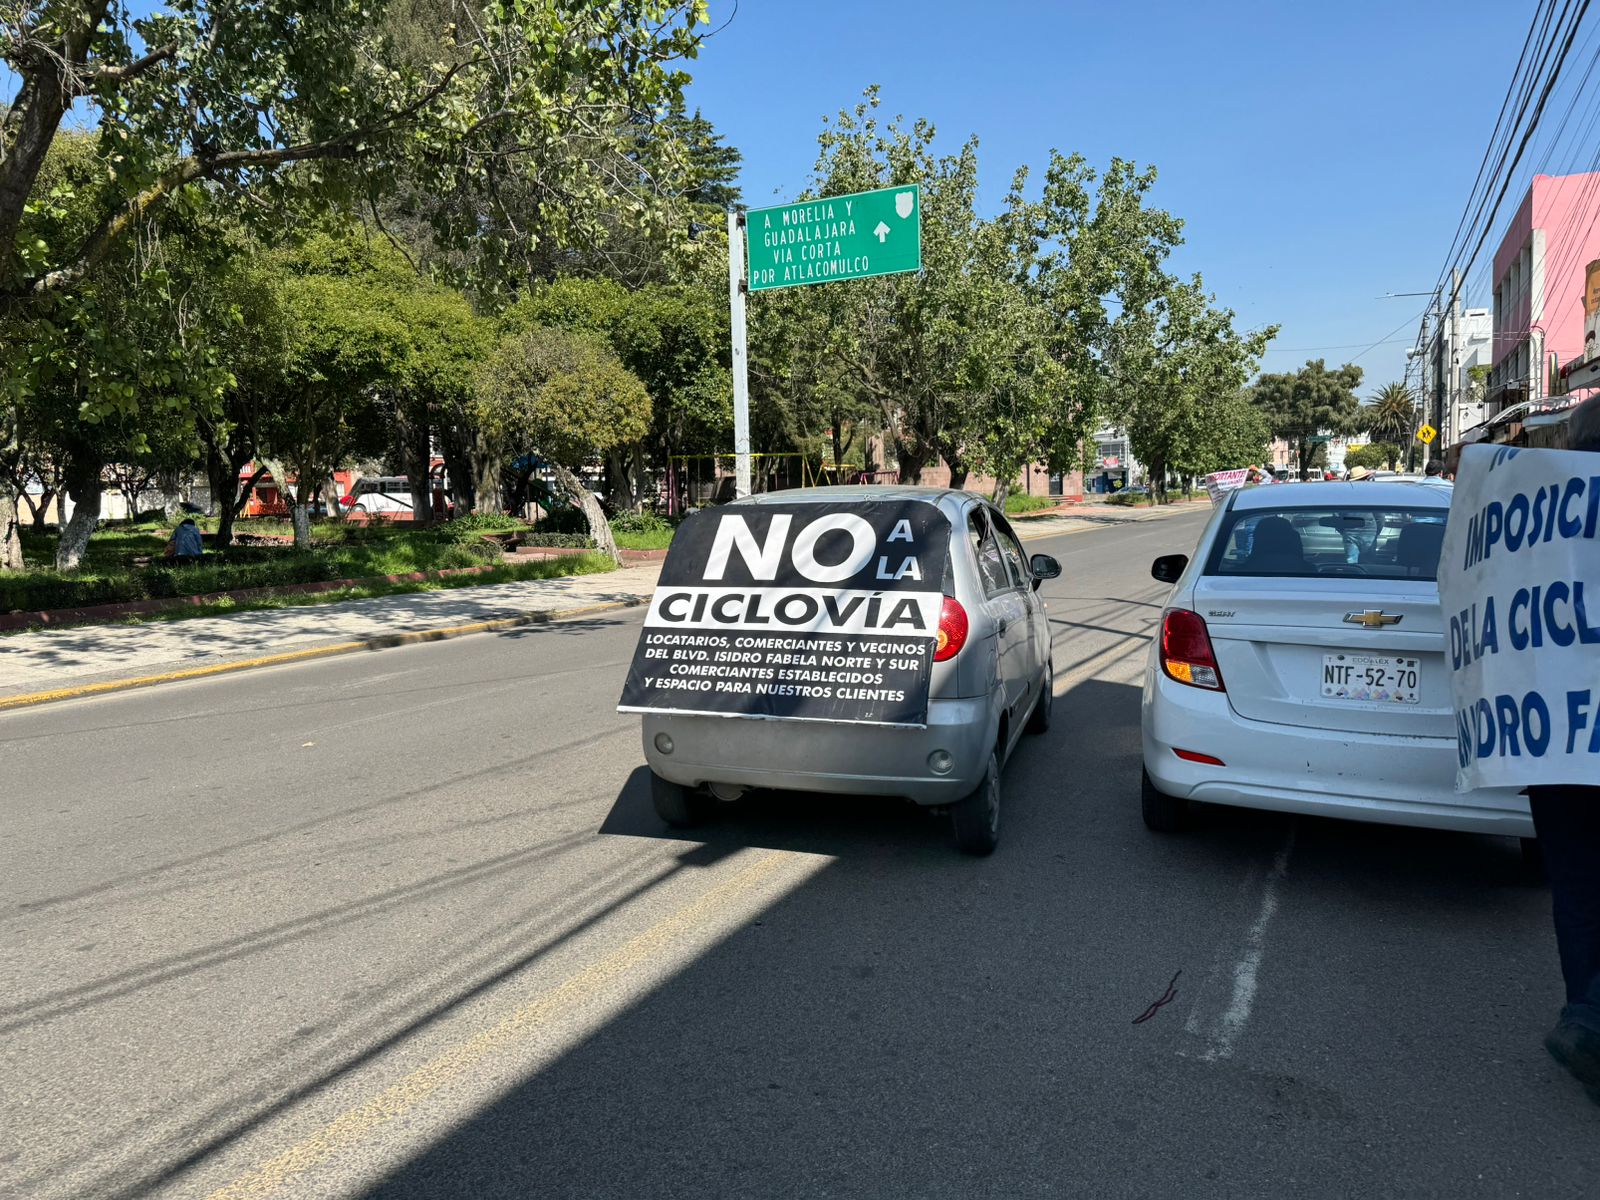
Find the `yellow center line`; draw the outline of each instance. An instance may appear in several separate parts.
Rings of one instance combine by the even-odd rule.
[[[596,991],[671,946],[715,909],[753,891],[791,855],[772,851],[695,900],[515,1012],[410,1073],[369,1100],[345,1111],[317,1132],[263,1162],[210,1195],[209,1200],[259,1200],[272,1194],[286,1181],[322,1163],[409,1111],[432,1093],[493,1054],[587,1000]]]

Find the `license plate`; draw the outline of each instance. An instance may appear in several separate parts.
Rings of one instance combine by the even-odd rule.
[[[1415,656],[1344,652],[1322,655],[1322,697],[1386,703],[1419,704],[1421,663]]]

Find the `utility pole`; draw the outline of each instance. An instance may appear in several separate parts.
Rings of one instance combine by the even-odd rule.
[[[736,497],[743,498],[751,494],[751,471],[746,317],[746,283],[744,277],[744,239],[745,213],[730,207],[727,213],[731,331],[731,369],[733,384]]]
[[[1461,289],[1462,285],[1461,272],[1457,267],[1452,269],[1453,283],[1449,343],[1449,374],[1445,395],[1441,397],[1440,420],[1436,422],[1442,446],[1447,446],[1454,440],[1450,430],[1460,397],[1460,325],[1462,310]]]
[[[1428,404],[1429,320],[1429,313],[1424,309],[1419,340],[1422,350],[1420,360],[1418,398],[1422,423],[1427,423]],[[1424,442],[1422,453],[1422,465],[1425,471],[1429,459],[1431,446]],[[1413,442],[1417,430],[1413,429]],[[1409,462],[1409,453],[1406,457]]]

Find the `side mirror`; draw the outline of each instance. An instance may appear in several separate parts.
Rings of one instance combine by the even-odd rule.
[[[1031,556],[1029,565],[1033,576],[1033,586],[1036,591],[1043,579],[1056,578],[1061,574],[1061,567],[1059,563],[1054,557],[1043,554],[1036,554]]]
[[[1172,554],[1155,558],[1151,568],[1151,576],[1162,583],[1176,583],[1183,573],[1189,562],[1189,556],[1182,554]]]

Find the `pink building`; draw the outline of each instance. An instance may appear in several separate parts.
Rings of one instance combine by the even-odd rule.
[[[1536,175],[1493,259],[1493,366],[1487,390],[1487,416],[1521,402],[1540,399],[1550,393],[1548,356],[1555,355],[1561,366],[1583,356],[1585,332],[1584,296],[1587,264],[1600,257],[1600,172],[1561,176]]]

